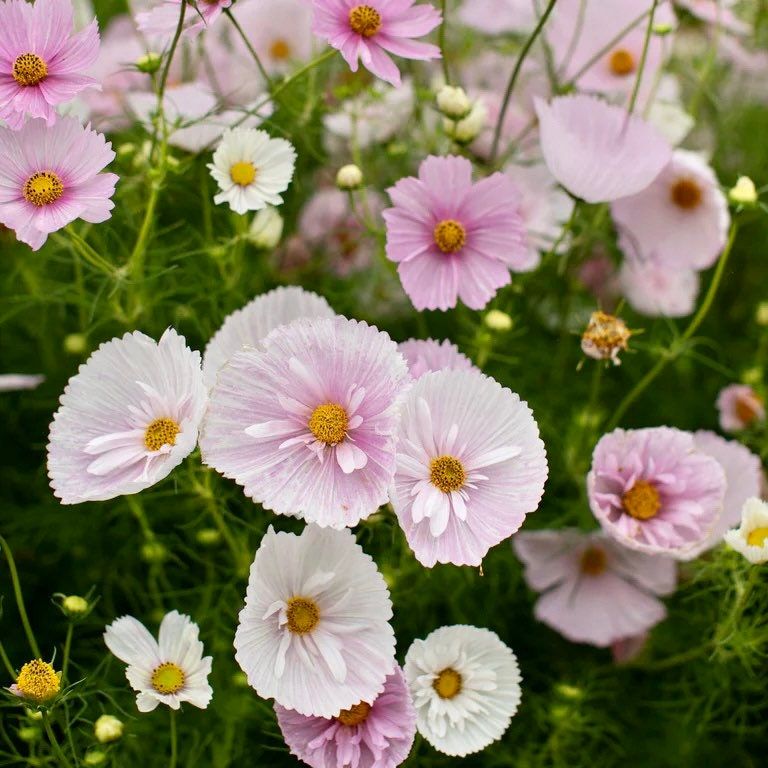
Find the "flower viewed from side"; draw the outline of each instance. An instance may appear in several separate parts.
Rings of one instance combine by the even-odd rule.
[[[251,128],[234,128],[225,131],[208,167],[221,192],[214,197],[214,202],[218,204],[226,202],[235,213],[243,214],[250,210],[259,210],[269,205],[280,205],[283,201],[281,194],[288,188],[293,176],[297,153],[289,142],[281,138],[273,139],[265,131]]]
[[[592,312],[590,320],[582,336],[581,345],[582,351],[591,358],[601,360],[610,360],[616,365],[620,364],[619,354],[628,349],[628,341],[632,334],[622,319],[600,311]]]
[[[551,173],[570,193],[590,203],[611,201],[638,193],[650,184],[666,166],[671,156],[671,149],[660,133],[636,115],[630,115],[622,108],[611,105],[593,96],[580,94],[556,97],[548,105],[540,99],[535,99],[536,111],[538,115],[541,147],[545,161]]]
[[[357,71],[359,61],[374,75],[396,86],[400,86],[401,78],[400,73],[389,53],[408,59],[425,60],[440,58],[440,50],[437,46],[415,40],[429,33],[441,23],[441,15],[433,6],[425,3],[414,5],[413,0],[368,0],[364,4],[353,0],[312,0],[314,12],[313,31],[340,52],[353,72]]]
[[[28,390],[36,389],[45,379],[44,375],[36,374],[0,374],[0,392],[4,392]]]
[[[394,768],[402,763],[409,754],[416,731],[416,715],[402,671],[398,666],[386,679],[383,692],[370,703],[362,701],[330,718],[306,716],[275,704],[279,727],[292,754],[313,768]]]
[[[126,678],[133,689],[138,692],[136,702],[139,712],[151,712],[162,702],[176,711],[184,701],[202,709],[206,709],[214,692],[207,680],[211,670],[212,656],[203,657],[204,649],[203,644],[199,639],[199,627],[188,616],[173,610],[165,615],[160,625],[158,640],[153,637],[143,624],[131,616],[120,617],[106,628],[104,640],[110,652],[127,665]]]
[[[438,562],[478,566],[489,549],[517,531],[528,514],[536,510],[541,499],[548,470],[545,449],[531,410],[517,395],[478,371],[447,370],[423,375],[408,392],[402,408],[397,450],[397,468],[391,500],[409,544],[419,562],[430,568]]]
[[[732,433],[740,431],[765,421],[766,414],[763,400],[749,385],[731,384],[722,389],[719,394],[716,403],[719,414],[719,421],[721,429],[726,432]]]
[[[40,659],[33,659],[22,666],[15,683],[8,689],[15,695],[28,700],[37,704],[45,703],[55,697],[60,692],[60,673],[56,672],[51,664]]]
[[[619,271],[618,280],[620,289],[630,305],[635,311],[648,316],[677,317],[687,316],[693,312],[699,292],[700,282],[698,272],[688,268],[675,268],[661,263],[653,258],[640,260],[633,258],[626,258]],[[620,243],[628,255],[632,253],[628,248],[628,244],[623,237]]]
[[[115,716],[107,714],[103,714],[94,722],[94,734],[97,740],[101,743],[110,743],[118,740],[122,737],[124,730],[124,723]]]
[[[345,710],[374,701],[385,689],[385,682],[395,668],[395,640],[391,625],[392,607],[387,587],[372,558],[363,552],[350,530],[339,531],[308,525],[299,536],[270,529],[263,538],[251,567],[246,597],[235,636],[236,659],[259,696],[274,699],[278,705],[306,716],[336,718]]]
[[[475,183],[472,182],[472,166],[468,159],[454,156],[442,157],[430,156],[420,164],[418,177],[403,178],[388,190],[393,206],[383,212],[387,233],[386,252],[389,259],[397,263],[403,287],[417,309],[448,309],[455,306],[459,298],[471,309],[482,309],[501,287],[511,282],[509,271],[525,271],[528,267],[527,237],[520,211],[520,193],[505,174],[496,173]]]
[[[741,522],[738,528],[728,531],[725,535],[724,540],[730,547],[741,554],[752,564],[762,564],[768,562],[768,503],[758,498],[750,498],[744,505],[741,517]]]
[[[85,74],[97,58],[99,49],[98,23],[95,19],[82,31],[74,33],[73,8],[71,0],[37,0],[34,4],[21,0],[6,0],[0,3],[0,118],[5,120],[12,129],[21,129],[26,117],[41,118],[50,126],[59,118],[55,107],[71,100],[86,88],[99,87],[97,80]],[[9,150],[2,148],[0,155],[5,155]]]
[[[83,126],[74,118],[63,118],[50,128],[43,120],[30,120],[18,132],[0,128],[0,223],[14,230],[18,239],[38,251],[49,235],[78,218],[91,223],[100,223],[110,218],[114,204],[111,200],[118,178],[115,174],[100,172],[116,157],[105,137]]]
[[[325,318],[303,318],[276,329],[260,343],[260,349],[237,353],[219,374],[200,441],[204,462],[244,487],[245,494],[275,513],[302,517],[307,521],[338,528],[356,524],[386,502],[395,467],[395,437],[398,424],[398,402],[409,379],[406,363],[388,335],[369,325],[341,317]]]
[[[410,339],[398,345],[398,349],[405,359],[408,365],[410,373],[413,379],[418,379],[426,373],[443,370],[469,370],[475,368],[468,357],[459,351],[458,347],[447,339],[441,342],[430,338],[425,340],[417,339]]]
[[[521,678],[515,654],[490,630],[467,625],[443,626],[432,632],[426,639],[414,641],[406,655],[404,670],[416,710],[418,731],[435,749],[452,756],[462,757],[482,750],[504,734],[521,701]]]
[[[146,11],[141,12],[136,15],[136,22],[139,30],[149,36],[169,37],[173,35],[179,23],[182,10],[182,0],[161,0],[158,4]],[[190,35],[195,35],[208,28],[216,21],[225,9],[231,6],[233,0],[204,0],[194,5],[187,4],[183,25],[183,31]]]
[[[48,448],[48,471],[54,493],[65,504],[108,499],[141,491],[166,477],[196,447],[199,427],[208,396],[202,377],[199,352],[190,351],[184,338],[169,328],[157,342],[137,331],[102,344],[70,380],[60,400],[60,406],[51,423]]]
[[[325,299],[314,293],[295,286],[287,286],[278,288],[256,297],[243,307],[228,315],[224,322],[207,344],[203,358],[203,376],[207,387],[213,387],[219,370],[228,362],[235,353],[248,348],[256,348],[263,339],[276,327],[287,324],[301,317],[333,317],[335,313]]]
[[[725,473],[719,462],[697,448],[692,434],[668,427],[657,427],[634,430],[618,429],[603,436],[594,450],[591,470],[587,478],[587,487],[591,509],[605,531],[627,547],[650,553],[683,554],[701,544],[717,521],[722,510],[726,486]]]
[[[528,33],[535,27],[537,20],[536,5],[530,0],[464,0],[459,10],[458,17],[463,24],[486,34],[493,35],[508,33]]]
[[[586,534],[575,530],[549,530],[518,533],[513,542],[514,551],[525,565],[525,578],[530,588],[542,594],[534,608],[535,617],[572,641],[607,647],[623,639],[647,631],[666,617],[666,608],[657,596],[670,594],[675,590],[677,565],[673,558],[633,551],[600,531]]]

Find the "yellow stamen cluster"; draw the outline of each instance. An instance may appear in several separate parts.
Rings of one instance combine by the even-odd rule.
[[[320,620],[320,614],[318,606],[312,599],[303,597],[291,597],[287,604],[287,625],[289,630],[295,634],[306,634],[314,630]]]
[[[621,48],[612,52],[609,59],[609,67],[612,73],[617,76],[623,77],[633,73],[636,66],[634,57],[632,53],[625,49]]]
[[[439,222],[435,227],[433,233],[434,242],[443,253],[456,253],[462,249],[466,243],[466,230],[460,222],[452,219],[447,219]]]
[[[735,399],[734,408],[737,417],[746,427],[757,419],[760,414],[762,403],[761,399],[754,393],[740,395]]]
[[[348,417],[344,408],[338,404],[326,403],[316,407],[311,416],[308,425],[311,432],[317,440],[330,445],[335,445],[343,441],[346,437],[348,425]]]
[[[581,345],[584,353],[595,359],[609,359],[618,364],[618,354],[628,348],[628,342],[632,334],[630,330],[622,319],[601,311],[597,311],[592,313],[587,327],[582,336]]]
[[[35,659],[23,665],[15,682],[19,692],[26,698],[38,703],[46,702],[58,694],[60,687],[60,677],[55,671],[52,665],[39,659]]]
[[[269,50],[269,55],[272,60],[281,61],[285,61],[290,58],[292,53],[290,45],[287,41],[281,38],[277,38],[271,43]]]
[[[376,9],[368,5],[357,5],[350,9],[349,14],[349,24],[351,29],[356,33],[368,38],[373,36],[378,32],[381,27],[382,21],[380,14]]]
[[[50,171],[34,173],[25,183],[23,189],[24,198],[30,203],[38,207],[43,207],[52,203],[59,199],[64,194],[64,186],[59,176],[55,173]]]
[[[359,704],[353,705],[350,709],[342,710],[336,718],[342,725],[349,727],[354,727],[360,724],[366,720],[371,710],[371,706],[365,702],[360,702]]]
[[[441,698],[451,700],[462,691],[462,677],[460,673],[451,668],[446,668],[439,673],[433,684],[433,688]]]
[[[450,455],[443,455],[431,460],[430,465],[430,482],[442,492],[447,493],[460,490],[464,485],[466,481],[466,472],[464,467],[460,460]]]
[[[581,572],[589,576],[596,576],[601,574],[606,570],[607,564],[607,558],[605,552],[601,549],[597,547],[588,547],[583,553],[581,557],[580,566]]]
[[[694,179],[688,178],[680,178],[674,183],[670,189],[670,197],[673,203],[681,209],[689,211],[695,209],[701,204],[703,195],[702,189]]]
[[[765,543],[768,538],[768,527],[758,527],[749,532],[747,539],[747,543],[749,546],[760,547],[764,546]]]
[[[38,84],[48,76],[48,70],[46,62],[36,54],[31,52],[22,54],[15,59],[12,69],[12,75],[18,84],[24,86],[33,86]]]
[[[146,430],[144,440],[146,448],[151,451],[157,451],[166,445],[174,446],[176,441],[177,436],[181,430],[180,426],[173,420],[169,418],[159,418],[150,423]]]
[[[625,512],[638,520],[647,520],[656,516],[661,508],[661,503],[658,491],[653,484],[644,480],[639,480],[622,496],[622,504]]]
[[[184,672],[179,666],[172,662],[165,662],[158,666],[153,672],[151,678],[151,683],[153,687],[158,693],[167,695],[178,693],[184,686],[186,677]]]
[[[257,175],[257,171],[253,163],[246,161],[240,161],[231,166],[230,171],[230,175],[233,182],[239,186],[244,187],[248,186],[253,183]]]

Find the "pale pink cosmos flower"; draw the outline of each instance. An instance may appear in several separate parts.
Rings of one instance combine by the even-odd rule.
[[[496,173],[475,183],[472,182],[472,166],[468,159],[454,156],[442,157],[430,156],[420,164],[418,177],[403,178],[388,190],[393,206],[383,212],[387,231],[386,253],[389,259],[399,264],[398,270],[404,289],[417,309],[448,309],[455,306],[459,298],[471,309],[482,309],[501,287],[510,282],[510,270],[519,271],[527,269],[529,264],[525,230],[520,212],[520,193],[505,174]]]
[[[471,28],[489,35],[498,35],[511,32],[516,33],[523,33],[531,31],[537,23],[538,15],[534,0],[464,0],[458,12],[458,17],[463,24]]]
[[[45,376],[38,374],[0,374],[0,392],[5,392],[31,390],[35,389],[45,380]]]
[[[611,201],[637,193],[649,185],[667,165],[671,156],[671,148],[659,132],[636,115],[630,115],[623,109],[588,95],[571,95],[554,98],[550,104],[536,100],[541,147],[545,162],[553,175],[570,193],[591,203]]]
[[[716,404],[718,409],[720,426],[723,431],[732,433],[746,429],[751,426],[765,421],[766,413],[763,399],[748,385],[734,383],[723,388],[719,393]]]
[[[458,347],[447,339],[441,342],[430,338],[425,340],[417,339],[410,339],[397,345],[399,350],[406,360],[412,378],[417,379],[430,372],[445,370],[466,370],[475,369],[470,359],[459,351]]]
[[[164,37],[169,37],[173,35],[180,21],[182,0],[161,0],[158,5],[136,15],[136,22],[139,30],[148,35]],[[183,26],[183,32],[191,36],[195,36],[212,25],[219,17],[225,9],[230,7],[232,0],[202,0],[195,4],[188,3],[185,12]]]
[[[640,634],[618,639],[611,644],[611,653],[615,664],[620,665],[629,663],[638,657],[643,651],[647,643],[649,636],[649,632],[642,632]]]
[[[440,49],[434,45],[414,40],[426,35],[441,23],[441,15],[433,6],[425,3],[414,5],[414,0],[368,0],[362,3],[355,0],[312,0],[314,12],[313,31],[341,53],[352,71],[357,71],[359,61],[374,75],[396,86],[400,85],[401,79],[400,72],[389,54],[409,59],[424,60],[440,58]]]
[[[477,566],[491,547],[515,533],[528,515],[538,509],[548,472],[546,452],[531,410],[517,395],[478,371],[445,370],[422,375],[409,390],[402,407],[397,449],[397,469],[391,494],[391,501],[410,546],[419,562],[430,568],[438,562]]]
[[[674,0],[677,4],[699,19],[715,27],[719,27],[737,35],[747,35],[752,31],[750,25],[736,16],[733,9],[736,4],[735,0]]]
[[[534,608],[535,617],[571,641],[606,647],[626,638],[649,630],[666,617],[666,608],[657,596],[672,594],[676,586],[677,566],[673,558],[633,551],[601,532],[585,533],[574,530],[548,530],[519,533],[512,541],[515,552],[525,565],[525,580],[532,589],[542,594]]]
[[[51,126],[58,118],[56,107],[71,100],[86,88],[100,87],[97,80],[85,74],[98,56],[99,44],[98,24],[95,19],[83,30],[74,34],[73,9],[71,0],[38,0],[34,4],[19,0],[6,0],[0,4],[0,117],[13,129],[21,129],[26,116],[43,119]]]
[[[409,754],[416,732],[416,713],[401,669],[397,667],[386,679],[383,692],[370,702],[362,701],[330,718],[306,716],[276,704],[275,709],[279,727],[292,754],[312,768],[394,768],[402,763]]]
[[[84,127],[74,118],[62,118],[53,127],[38,119],[28,121],[19,132],[0,128],[0,223],[14,230],[18,239],[38,251],[50,234],[79,218],[91,223],[100,223],[110,218],[114,204],[111,200],[118,178],[115,174],[101,172],[116,156],[104,136]]]
[[[683,317],[692,313],[699,293],[700,280],[697,272],[688,268],[677,268],[666,265],[653,258],[641,260],[626,258],[618,273],[619,289],[635,311],[648,316]],[[626,253],[631,253],[630,245],[622,238],[620,242],[624,247]]]
[[[590,507],[606,533],[627,547],[652,554],[684,555],[705,540],[716,523],[722,511],[726,487],[725,471],[717,460],[697,448],[693,435],[674,428],[657,427],[634,430],[618,429],[601,437],[593,453],[592,466],[587,478],[587,485]]]

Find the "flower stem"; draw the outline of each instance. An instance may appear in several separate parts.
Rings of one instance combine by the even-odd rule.
[[[177,735],[176,716],[176,711],[170,708],[170,741],[171,753],[169,765],[169,768],[176,768],[178,753]]]
[[[658,0],[653,0],[653,4],[651,8],[648,23],[646,30],[639,66],[628,108],[628,113],[631,114],[634,110],[638,96],[646,63],[653,26],[655,13],[658,5]]]
[[[258,68],[268,90],[271,88],[271,80],[262,63],[258,54],[251,43],[242,27],[232,13],[230,8],[225,8],[224,12],[238,33]]]
[[[441,62],[444,79],[446,85],[450,85],[450,76],[446,54],[445,38],[446,30],[447,0],[441,0],[442,21],[438,33],[438,43],[441,53]]]
[[[17,570],[14,559],[9,546],[4,538],[0,535],[0,545],[5,553],[8,562],[15,599],[22,623],[32,652],[36,658],[41,658],[41,653],[30,624],[24,602]]]
[[[50,723],[50,719],[47,712],[43,711],[42,716],[44,727],[53,751],[57,759],[60,768],[70,768],[70,764],[63,752],[56,738]]]
[[[71,652],[71,647],[74,629],[74,624],[70,619],[67,629],[62,657],[62,673],[61,678],[63,684],[66,684],[69,663]]]

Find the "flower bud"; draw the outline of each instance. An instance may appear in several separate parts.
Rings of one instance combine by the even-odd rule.
[[[41,733],[39,729],[31,726],[27,726],[19,729],[17,733],[18,737],[23,741],[28,743],[33,742],[39,739]]]
[[[269,206],[259,211],[254,217],[248,232],[247,237],[252,244],[261,249],[270,250],[277,246],[282,236],[284,222],[282,217],[275,207]]]
[[[728,196],[732,204],[737,205],[751,206],[757,204],[758,196],[754,183],[749,177],[742,176],[738,178],[736,185],[729,190]]]
[[[168,552],[164,545],[157,541],[146,541],[141,548],[141,556],[144,561],[153,564],[158,564],[164,562],[168,556]]]
[[[150,52],[140,57],[136,62],[136,67],[138,71],[148,74],[153,74],[159,70],[162,62],[162,58],[159,53]]]
[[[85,598],[75,595],[71,595],[63,598],[61,603],[61,607],[65,614],[71,618],[77,618],[82,616],[87,613],[90,607],[88,602]]]
[[[513,324],[512,318],[506,313],[500,310],[492,309],[485,314],[484,321],[485,325],[491,330],[499,332],[504,332],[508,331],[512,328]]]
[[[461,87],[456,87],[445,85],[437,92],[436,101],[439,110],[444,116],[453,120],[458,120],[467,116],[472,108],[472,105],[465,92]]]
[[[446,134],[452,139],[460,144],[469,144],[475,139],[486,126],[487,114],[487,108],[482,102],[478,101],[473,104],[468,115],[459,121],[453,121],[447,119],[443,121],[443,127]]]
[[[658,22],[653,25],[652,30],[653,33],[658,36],[665,36],[669,34],[674,30],[673,25],[668,22]]]
[[[363,174],[360,168],[356,165],[352,164],[348,164],[340,168],[336,177],[336,184],[339,189],[347,191],[358,189],[363,184]]]
[[[107,758],[106,754],[99,750],[92,750],[85,755],[83,759],[83,764],[87,766],[98,766],[104,764]]]
[[[74,333],[66,336],[64,340],[64,349],[66,353],[73,355],[81,355],[87,350],[87,339],[84,334]]]
[[[109,743],[120,739],[123,735],[124,725],[122,721],[112,715],[104,714],[97,719],[94,724],[94,733],[97,740],[101,743]]]
[[[761,302],[757,307],[755,319],[758,325],[763,326],[768,326],[768,302]]]
[[[213,546],[219,543],[221,539],[221,535],[218,530],[211,528],[206,528],[198,531],[195,537],[198,543],[204,546]]]

